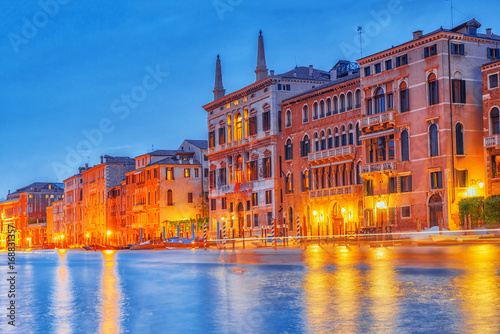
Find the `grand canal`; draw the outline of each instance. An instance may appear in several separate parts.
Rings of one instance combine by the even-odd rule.
[[[17,253],[16,328],[10,327],[4,314],[0,327],[2,333],[270,333],[475,333],[500,333],[500,247],[491,244],[436,247],[380,247],[311,246],[306,249],[256,249],[219,251],[213,250],[115,251],[96,252],[47,250]],[[2,291],[2,308],[5,314],[5,293],[9,284],[4,278],[0,284]]]

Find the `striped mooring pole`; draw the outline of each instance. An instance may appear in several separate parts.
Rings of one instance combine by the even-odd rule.
[[[273,243],[273,248],[276,249],[276,229],[275,224],[276,226],[276,220],[274,219],[272,219],[272,227]]]
[[[300,218],[301,217],[297,216],[296,226],[297,232],[297,240],[299,244],[300,242]]]
[[[223,246],[225,250],[226,247],[226,223],[224,219],[223,221]]]
[[[203,226],[203,230],[204,246],[205,251],[207,247],[207,241],[206,226],[206,222],[204,222]]]

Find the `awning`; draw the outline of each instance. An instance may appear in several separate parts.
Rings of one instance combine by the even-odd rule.
[[[397,131],[394,129],[390,129],[384,131],[362,135],[359,138],[359,140],[365,140],[377,138],[385,136],[391,134],[393,134]]]

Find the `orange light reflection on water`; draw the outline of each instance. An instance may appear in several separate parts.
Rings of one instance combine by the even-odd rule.
[[[120,307],[120,298],[121,292],[119,286],[119,281],[115,272],[115,250],[103,250],[104,267],[102,277],[102,284],[101,293],[102,297],[100,333],[108,334],[109,333],[120,333],[120,324],[119,319],[121,310]]]

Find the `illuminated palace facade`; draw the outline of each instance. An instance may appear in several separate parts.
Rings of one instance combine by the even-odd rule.
[[[361,94],[359,72],[357,64],[346,61],[339,61],[330,72],[330,82],[295,97],[286,100],[281,104],[282,116],[281,121],[283,129],[279,147],[282,160],[282,170],[283,206],[286,210],[284,218],[291,234],[296,233],[296,222],[299,217],[302,228],[307,228],[309,234],[340,234],[344,231],[354,229],[356,224],[363,222],[363,207],[362,184],[360,177],[360,167],[362,152],[360,138]]]
[[[207,111],[209,142],[209,150],[207,155],[209,164],[210,229],[215,232],[218,223],[227,222],[226,229],[234,228],[236,236],[242,235],[243,231],[258,230],[263,226],[270,225],[273,218],[281,223],[283,217],[282,202],[283,195],[280,186],[280,178],[279,137],[282,130],[279,103],[286,99],[329,81],[329,73],[309,67],[298,67],[286,73],[275,75],[273,70],[269,76],[265,58],[263,37],[261,33],[258,39],[258,50],[256,74],[256,82],[226,96],[222,82],[221,61],[217,58],[214,101],[202,107]]]

